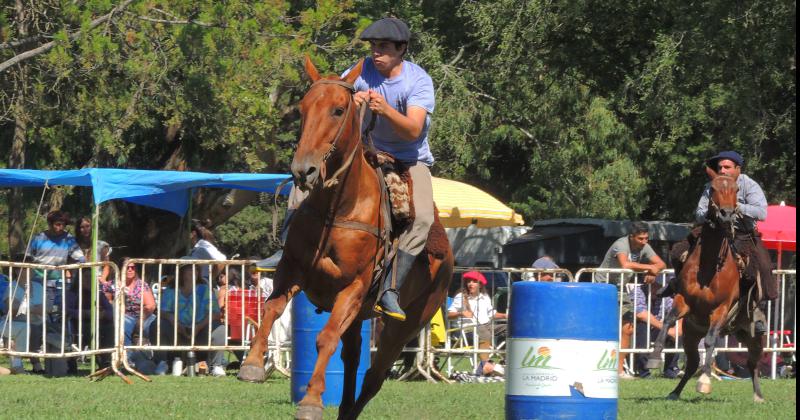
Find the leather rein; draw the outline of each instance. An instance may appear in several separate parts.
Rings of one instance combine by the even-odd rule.
[[[324,188],[337,187],[335,196],[340,196],[342,184],[338,181],[339,176],[349,169],[359,148],[355,145],[343,164],[326,180],[326,162],[337,148],[337,144],[342,137],[346,124],[352,111],[354,101],[353,96],[356,91],[354,85],[340,80],[320,79],[312,84],[312,88],[317,85],[327,84],[340,86],[350,91],[348,102],[344,117],[330,146],[323,156],[323,168],[321,174]],[[380,239],[388,238],[387,223],[383,223],[384,227],[369,224],[357,221],[340,219],[335,217],[335,206],[332,205],[326,215],[321,214],[307,205],[302,205],[299,210],[314,215],[323,220],[326,227],[335,227],[366,232]],[[369,138],[368,147],[373,147],[369,134],[374,127],[375,117],[373,113],[373,119],[362,135],[362,139]],[[381,199],[382,203],[385,189],[382,174],[378,173],[378,177],[381,188]],[[366,110],[366,106],[362,106],[359,112],[362,120]]]

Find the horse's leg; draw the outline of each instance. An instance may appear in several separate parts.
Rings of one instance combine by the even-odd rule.
[[[318,356],[304,398],[300,401],[295,419],[321,419],[323,406],[321,396],[325,389],[325,370],[331,357],[335,351],[342,336],[354,322],[359,312],[364,298],[365,288],[362,281],[356,280],[337,294],[329,319],[317,337],[316,344]]]
[[[726,322],[729,305],[723,304],[712,311],[710,318],[710,323],[708,331],[704,339],[704,346],[706,351],[704,364],[701,370],[701,375],[698,379],[696,390],[701,394],[711,394],[711,376],[712,364],[714,360],[714,352],[718,336],[720,331]]]
[[[646,367],[648,369],[657,369],[661,366],[662,362],[661,358],[669,328],[673,327],[677,321],[679,319],[683,317],[689,312],[689,308],[682,295],[676,295],[672,308],[664,320],[663,325],[658,335],[654,345],[654,350],[648,355],[648,359]]]
[[[698,346],[700,341],[703,336],[693,328],[689,326],[687,322],[684,322],[685,329],[683,335],[683,346],[686,357],[686,361],[684,369],[685,373],[673,391],[666,397],[671,400],[675,400],[679,399],[681,393],[687,383],[698,369],[700,359]]]
[[[357,320],[351,324],[342,337],[342,350],[341,355],[344,367],[344,382],[342,399],[339,408],[339,417],[343,417],[353,406],[355,402],[355,397],[357,374],[361,352],[362,339],[361,335],[362,321]]]
[[[340,419],[356,419],[369,401],[376,395],[381,388],[391,366],[400,355],[406,343],[416,336],[419,331],[417,323],[409,312],[410,308],[406,308],[407,319],[401,322],[384,316],[386,323],[379,338],[377,351],[374,355],[371,366],[366,373],[359,398],[349,412],[345,413],[340,410]]]
[[[377,394],[385,380],[388,370],[397,359],[408,342],[417,336],[420,330],[433,316],[435,312],[441,305],[445,295],[447,284],[445,280],[451,277],[452,270],[439,270],[439,266],[432,266],[431,271],[437,273],[437,289],[426,297],[414,302],[406,308],[407,319],[403,322],[384,316],[384,325],[379,338],[377,351],[374,355],[370,369],[366,372],[360,395],[352,409],[345,417],[340,415],[340,419],[356,419],[370,400]],[[446,277],[440,280],[439,275]]]
[[[239,380],[256,383],[260,383],[266,381],[266,373],[263,360],[268,347],[268,337],[274,323],[283,313],[289,301],[300,290],[297,282],[298,272],[290,268],[290,264],[283,258],[278,266],[274,280],[275,289],[268,299],[263,310],[261,322],[256,334],[252,339],[248,356],[242,364],[238,376]]]
[[[754,394],[753,397],[754,402],[758,403],[765,402],[761,391],[759,379],[760,374],[758,365],[763,352],[762,337],[760,334],[753,337],[746,333],[746,343],[748,350],[748,356],[747,365],[751,376]]]

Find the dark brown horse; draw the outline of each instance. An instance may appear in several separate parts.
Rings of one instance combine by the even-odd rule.
[[[385,227],[379,211],[381,193],[377,173],[365,158],[360,132],[361,121],[354,102],[352,85],[361,72],[363,59],[342,79],[331,75],[322,79],[310,59],[306,58],[305,69],[313,83],[299,105],[303,120],[301,137],[291,166],[295,185],[310,192],[291,222],[288,238],[274,278],[274,290],[267,301],[260,327],[238,375],[240,380],[262,383],[265,379],[263,358],[267,347],[267,338],[273,323],[281,315],[292,296],[303,290],[313,304],[332,314],[317,338],[318,357],[305,396],[299,404],[296,418],[322,418],[321,394],[325,391],[324,371],[340,340],[345,371],[344,388],[339,413],[339,418],[356,418],[379,390],[392,363],[396,360],[405,344],[426,325],[443,302],[453,270],[453,256],[445,237],[439,258],[428,252],[421,252],[400,292],[401,304],[407,315],[406,321],[400,322],[387,317],[371,367],[366,373],[359,399],[355,400],[356,375],[359,358],[362,322],[376,316],[373,310],[375,296],[369,293],[377,257],[384,255],[380,232]],[[431,228],[442,234],[441,224]]]
[[[708,167],[712,192],[707,219],[698,240],[679,274],[678,293],[675,297],[672,309],[668,314],[656,341],[653,353],[649,355],[647,368],[659,368],[667,330],[679,319],[683,318],[684,333],[683,346],[686,357],[685,374],[676,387],[669,395],[669,399],[678,399],[685,385],[698,368],[700,360],[698,346],[702,338],[706,352],[705,360],[697,386],[697,391],[704,394],[711,393],[711,369],[716,341],[722,331],[729,330],[735,333],[739,341],[746,344],[749,355],[747,364],[753,380],[754,402],[763,402],[759,381],[758,362],[763,351],[762,342],[763,335],[753,335],[749,326],[746,304],[747,299],[740,300],[740,274],[733,248],[733,224],[737,215],[737,183],[732,177],[717,174]],[[736,304],[740,309],[730,312]]]

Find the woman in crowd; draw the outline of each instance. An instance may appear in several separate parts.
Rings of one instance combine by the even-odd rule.
[[[149,339],[151,327],[156,318],[154,314],[156,308],[154,296],[150,287],[138,274],[136,264],[126,260],[123,265],[125,282],[123,290],[125,302],[124,339],[124,345],[146,345],[145,340]],[[134,361],[142,358],[143,354],[139,352],[129,352],[129,358]]]
[[[233,267],[225,269],[221,269],[217,277],[217,297],[219,308],[224,315],[225,307],[226,297],[230,291],[243,290],[241,276],[238,269]]]
[[[87,260],[91,260],[92,250],[92,220],[87,216],[83,216],[78,220],[77,235],[77,242]],[[111,272],[109,265],[105,265],[101,270],[98,270],[98,278],[101,289],[104,294],[109,301],[113,301],[114,289],[113,277],[110,276]],[[110,245],[106,241],[98,240],[96,245],[98,254],[98,261],[103,262],[108,262],[111,251]]]
[[[448,309],[448,319],[460,319],[470,326],[475,326],[475,330],[478,336],[479,349],[491,349],[493,335],[499,337],[504,336],[506,329],[506,324],[492,326],[492,319],[506,319],[508,315],[495,311],[491,299],[485,291],[487,281],[484,275],[477,271],[471,271],[463,274],[461,291],[456,295]],[[478,353],[481,362],[477,370],[478,375],[486,375],[493,372],[501,374],[501,367],[489,361],[489,353]]]

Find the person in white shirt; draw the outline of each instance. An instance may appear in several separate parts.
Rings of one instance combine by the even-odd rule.
[[[484,275],[476,271],[470,271],[462,274],[462,289],[455,297],[448,309],[448,319],[463,319],[467,325],[475,325],[480,349],[491,349],[492,336],[501,337],[505,335],[507,325],[501,324],[492,326],[492,319],[506,319],[508,314],[497,312],[493,306],[491,297],[485,291],[487,281]],[[480,353],[481,367],[487,364],[489,357],[489,353]]]
[[[189,254],[181,259],[200,260],[207,260],[224,261],[228,259],[214,244],[214,237],[210,230],[201,225],[199,221],[193,221],[190,233],[190,237],[193,247]],[[209,273],[209,265],[200,265],[200,276],[207,280],[210,280]]]

